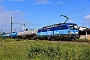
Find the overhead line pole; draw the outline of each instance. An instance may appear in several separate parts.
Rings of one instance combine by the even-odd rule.
[[[12,24],[15,24],[15,23],[12,22],[12,18],[11,16],[10,27],[10,34],[12,38]],[[20,25],[24,25],[24,31],[25,29],[26,24],[22,24]],[[21,23],[16,23],[16,24],[20,24]]]
[[[2,33],[2,27],[1,29],[1,35]]]
[[[26,25],[24,23],[24,30],[25,32],[25,27]]]
[[[11,24],[10,31],[11,29],[10,33],[12,37],[12,16],[11,18]]]

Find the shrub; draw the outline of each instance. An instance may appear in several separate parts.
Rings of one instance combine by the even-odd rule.
[[[3,39],[4,42],[11,42],[11,40],[9,39]]]
[[[44,44],[46,45],[42,44],[39,44],[31,45],[30,49],[28,51],[28,55],[30,59],[35,59],[35,58],[39,59],[43,60],[41,59],[46,60],[46,59],[49,60],[74,60],[72,59],[77,60],[83,60],[81,59],[85,60],[83,59],[89,59],[90,57],[90,52],[89,54],[90,48],[90,47],[86,46],[88,45],[79,45],[75,44],[77,45],[70,43],[59,44],[61,43],[57,44]]]
[[[20,41],[19,37],[18,39],[17,37],[16,41]]]
[[[85,38],[86,39],[76,39],[77,42],[89,42],[89,40]]]
[[[2,38],[0,38],[0,41],[2,41]]]

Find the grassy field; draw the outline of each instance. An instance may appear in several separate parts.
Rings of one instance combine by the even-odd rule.
[[[33,41],[28,40],[12,39],[1,39],[0,37],[0,60],[90,60],[90,44],[84,43],[79,43],[67,42],[61,41],[55,42],[51,41],[47,41],[35,40],[37,41],[31,40]]]

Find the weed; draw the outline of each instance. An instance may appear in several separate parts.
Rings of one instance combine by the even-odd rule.
[[[69,42],[71,43],[67,42],[62,42],[64,43],[60,42],[55,42],[41,41],[42,40],[38,41],[32,41],[24,40],[20,41],[21,40],[20,38],[18,43],[18,41],[15,41],[18,39],[4,39],[6,40],[2,40],[2,44],[3,43],[1,47],[0,45],[0,60],[89,60],[90,58],[90,45],[85,43],[80,44],[76,44],[72,42],[73,43]]]
[[[76,39],[76,41],[81,42],[89,42],[89,40],[85,38],[86,39]]]
[[[19,37],[18,39],[17,37],[16,41],[20,41]]]

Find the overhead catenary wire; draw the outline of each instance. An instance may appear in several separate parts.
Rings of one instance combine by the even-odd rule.
[[[84,10],[88,8],[90,8],[90,6],[89,6],[82,8],[69,13],[66,14],[71,14],[79,11]]]
[[[57,9],[70,2],[72,0],[70,0],[65,3],[59,6],[52,10],[40,17],[37,19],[41,19],[41,18],[46,16],[47,15],[51,13]],[[70,6],[63,9],[62,10],[69,8],[75,5],[79,4],[85,0],[81,1],[83,0],[80,0],[80,1],[72,5],[70,5]],[[54,15],[56,13],[55,11]],[[60,11],[61,11],[61,10],[60,9]],[[58,12],[58,11],[57,10],[57,12]]]
[[[81,15],[75,16],[74,17],[70,18],[71,20],[73,19],[74,21],[75,19],[79,19],[79,18],[85,21],[84,17],[87,15],[90,15],[90,14],[86,13],[85,14],[82,13]],[[89,20],[87,20],[88,22]],[[86,9],[84,10],[85,11]],[[89,9],[88,9],[89,10]],[[83,12],[83,11],[82,12]],[[82,17],[82,18],[81,18]]]
[[[63,9],[62,10],[64,10],[68,8],[70,8],[78,4],[79,4],[85,0],[81,1],[83,0],[80,0],[80,1],[67,7]],[[61,17],[59,16],[51,18],[51,20],[57,18]],[[46,16],[41,16],[44,17]],[[54,12],[54,14],[55,14],[55,13]],[[48,18],[48,20],[49,20],[49,19]],[[61,10],[60,10],[60,11],[61,11]]]
[[[36,20],[40,19],[46,15],[47,15],[51,13],[57,9],[70,2],[72,0],[70,0],[61,5],[57,7],[43,15],[36,19]]]
[[[62,9],[63,10],[60,10],[60,11],[65,10],[70,8],[76,5],[81,3],[82,2],[86,0],[80,0],[80,1],[67,7]],[[54,12],[56,13],[59,12],[59,11]]]
[[[71,7],[81,3],[82,2],[86,0],[81,1],[83,0],[80,1],[78,2],[65,8],[63,9],[62,10],[64,10],[68,8],[68,9],[71,8]],[[51,19],[53,19],[52,17]],[[57,12],[58,12],[58,11],[57,10]],[[56,13],[56,12],[55,11],[55,13]],[[58,15],[58,17],[59,17],[59,16]],[[60,11],[61,11],[61,10],[60,10]]]
[[[73,20],[79,19],[77,20],[82,19],[84,21],[81,22],[74,22],[82,26],[85,26],[82,24],[87,24],[87,22],[90,23],[89,20],[85,20],[84,17],[88,14],[82,14],[84,15],[80,15],[75,17],[70,18],[70,19],[73,23],[72,19]],[[81,18],[82,17],[84,18]]]
[[[90,6],[89,6],[82,8],[68,13],[65,13],[65,15],[67,15],[79,12],[80,10],[80,12],[89,8],[90,8]],[[73,7],[73,6],[77,6],[76,5],[81,3],[86,0],[80,0],[80,1],[67,7],[63,9],[62,10]],[[52,10],[43,15],[42,15],[37,19],[40,19],[46,16],[54,11],[58,9],[53,10],[55,9],[52,9]],[[61,16],[58,16],[51,18],[51,20],[54,19],[59,18]],[[60,6],[62,7],[61,4]],[[70,1],[71,1],[72,0],[70,0]],[[69,2],[68,1],[68,3],[69,3]],[[59,6],[59,8],[60,8],[60,7]],[[49,20],[49,19],[48,18],[48,20]],[[45,19],[45,21],[46,21],[46,20]],[[60,10],[60,11],[61,11],[61,10]],[[51,11],[52,11],[52,12],[51,12]]]
[[[35,16],[37,17],[35,18],[40,17],[43,15],[46,15],[44,14],[50,11],[48,10],[51,10],[56,7],[58,7],[56,6],[58,5],[54,6],[40,14],[40,16]],[[57,0],[54,1],[56,2]],[[65,0],[62,1],[64,2]]]
[[[86,9],[90,8],[90,6],[88,6],[83,8],[70,12],[65,14],[67,15],[75,13]],[[61,16],[58,16],[50,19],[54,19]]]

